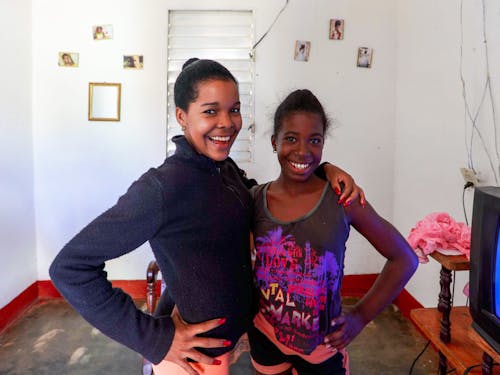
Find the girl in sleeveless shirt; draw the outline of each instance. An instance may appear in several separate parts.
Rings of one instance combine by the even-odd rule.
[[[329,123],[320,101],[308,90],[298,90],[291,93],[277,108],[274,119],[274,130],[271,141],[281,167],[280,176],[274,181],[253,188],[255,213],[253,227],[256,248],[255,277],[259,294],[259,311],[254,320],[254,326],[249,332],[252,361],[258,374],[348,374],[348,362],[345,348],[375,316],[395,299],[414,272],[418,263],[414,252],[400,233],[368,204],[356,201],[349,205],[338,205],[335,193],[330,186],[313,173],[321,161],[325,135]],[[343,276],[345,249],[351,226],[361,233],[387,261],[372,288],[350,311],[342,312],[340,289]]]

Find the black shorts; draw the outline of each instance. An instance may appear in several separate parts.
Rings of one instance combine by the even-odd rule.
[[[254,327],[248,329],[248,334],[250,346],[250,351],[252,360],[262,366],[275,366],[287,363],[298,372],[299,375],[346,375],[346,370],[343,366],[344,358],[343,354],[339,352],[322,363],[316,364],[311,363],[296,355],[287,355],[282,353],[261,331]]]

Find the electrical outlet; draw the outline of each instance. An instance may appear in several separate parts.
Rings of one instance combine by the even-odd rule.
[[[479,181],[476,174],[473,169],[469,168],[460,168],[460,170],[465,182],[467,183],[469,182],[475,185],[475,186],[478,185]]]

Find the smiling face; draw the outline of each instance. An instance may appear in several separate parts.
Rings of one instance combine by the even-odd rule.
[[[71,56],[68,54],[63,54],[62,57],[64,65],[73,65],[73,62]]]
[[[301,111],[291,113],[282,119],[281,125],[277,134],[272,136],[272,141],[273,147],[277,152],[278,159],[281,166],[281,178],[288,179],[293,181],[302,182],[307,181],[319,164],[321,160],[324,141],[324,124],[320,115],[315,113]]]
[[[134,55],[132,58],[134,68],[135,67],[140,67],[142,66],[142,62],[140,60],[140,56]]]
[[[177,106],[176,113],[177,120],[182,127],[185,128],[184,133],[187,140],[193,146],[197,152],[206,156],[215,161],[221,161],[226,159],[229,155],[230,149],[236,138],[242,126],[242,120],[240,112],[240,105],[238,87],[232,80],[210,80],[200,82],[197,86],[197,98],[192,102],[190,102],[186,112]]]

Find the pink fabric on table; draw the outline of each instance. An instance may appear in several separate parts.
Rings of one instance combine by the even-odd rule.
[[[452,250],[456,250],[470,258],[470,248],[471,228],[464,223],[456,222],[449,214],[442,212],[436,212],[428,215],[423,219],[417,223],[415,227],[411,229],[410,233],[407,239],[417,255],[420,263],[427,263],[428,259],[427,255],[439,249]]]

